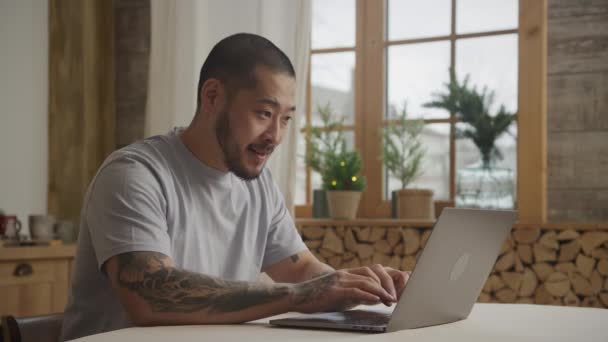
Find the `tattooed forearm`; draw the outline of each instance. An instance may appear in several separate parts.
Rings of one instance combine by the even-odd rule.
[[[251,307],[268,303],[283,298],[289,294],[289,289],[285,286],[268,287],[244,282],[226,281],[217,278],[179,269],[170,265],[167,257],[162,254],[153,252],[134,252],[118,255],[118,284],[122,287],[136,293],[148,302],[154,311],[163,312],[179,312],[184,313],[200,311],[206,311],[212,313],[223,313],[239,311]]]
[[[325,271],[324,271],[317,273],[312,276],[313,279],[316,278],[329,274],[335,271],[331,270],[327,270]]]
[[[298,290],[296,294],[295,300],[295,304],[300,304],[312,301],[323,295],[325,291],[335,283],[336,279],[335,273],[332,275],[327,275],[313,281],[308,281],[308,282],[299,284]]]

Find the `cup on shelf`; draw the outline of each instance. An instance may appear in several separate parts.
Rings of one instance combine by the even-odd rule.
[[[75,224],[71,221],[66,220],[62,220],[57,222],[55,228],[56,233],[58,238],[65,244],[74,243],[77,238]]]
[[[32,241],[43,242],[47,242],[52,240],[55,236],[55,224],[56,222],[54,217],[50,215],[29,215],[29,228]]]
[[[0,215],[0,238],[5,238],[11,240],[17,240],[19,237],[19,235],[22,225],[20,221],[16,215]]]

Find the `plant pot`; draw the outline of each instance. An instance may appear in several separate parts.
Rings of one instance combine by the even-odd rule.
[[[399,196],[399,190],[393,190],[391,193],[391,218],[398,218]]]
[[[358,208],[361,196],[361,191],[326,191],[330,217],[334,219],[352,219],[356,218]]]
[[[314,218],[329,218],[329,211],[328,207],[327,200],[326,190],[319,189],[315,189],[313,192],[312,210],[312,214]]]
[[[429,189],[403,189],[398,191],[398,204],[397,217],[403,219],[415,219],[434,220],[435,216],[433,198],[433,191]]]

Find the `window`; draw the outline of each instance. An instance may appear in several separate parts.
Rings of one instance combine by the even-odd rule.
[[[302,120],[302,129],[310,124],[315,125],[321,124],[317,108],[329,103],[335,116],[345,116],[344,134],[349,148],[354,148],[355,105],[356,19],[356,0],[313,0],[312,5],[312,18],[311,49],[308,84],[308,100],[306,120]],[[311,190],[321,188],[321,179],[320,175],[306,168],[303,157],[305,153],[305,139],[301,134],[298,144],[298,168],[296,194],[296,204],[311,204]]]
[[[517,111],[518,95],[518,0],[431,0],[424,1],[402,0],[369,1],[361,0],[313,0],[311,50],[309,82],[309,112],[303,125],[319,123],[315,110],[317,105],[329,102],[336,113],[345,115],[347,119],[343,128],[351,144],[362,154],[368,184],[360,212],[367,217],[387,217],[389,213],[387,199],[391,191],[401,185],[386,173],[379,159],[381,143],[378,133],[394,111],[402,108],[405,102],[411,118],[423,118],[426,123],[422,139],[427,151],[424,164],[424,174],[412,186],[434,189],[436,199],[454,199],[456,170],[479,160],[476,148],[469,140],[456,140],[455,134],[458,123],[454,116],[441,110],[427,108],[422,105],[430,100],[433,93],[444,90],[444,83],[449,80],[449,69],[454,68],[460,81],[469,74],[471,84],[495,91],[494,108],[503,103],[510,111]],[[299,157],[296,200],[300,214],[310,212],[302,209],[311,205],[311,190],[320,187],[320,176],[306,169],[303,158]],[[497,141],[504,156],[501,165],[516,169],[516,141],[517,129],[514,124],[509,134]],[[305,152],[304,137],[300,138],[298,156],[303,156]]]

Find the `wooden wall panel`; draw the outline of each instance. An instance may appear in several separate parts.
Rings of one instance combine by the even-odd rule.
[[[144,137],[144,124],[147,94],[150,44],[150,0],[114,0],[115,27],[115,74],[116,132],[116,148],[120,148]]]
[[[548,111],[550,118],[548,122],[548,132],[598,130],[608,130],[608,72],[599,72],[597,73],[563,74],[551,75],[548,79],[548,88],[550,93],[550,97],[548,103]]]
[[[50,27],[49,52],[49,178],[48,211],[57,217],[78,222],[83,197],[90,181],[103,160],[114,148],[114,101],[113,20],[112,1],[94,0],[49,0],[49,23]]]
[[[549,0],[548,25],[549,66],[548,68],[549,74],[589,72],[607,70],[608,52],[608,2],[604,0],[581,1],[565,0]]]
[[[608,189],[588,189],[573,188],[569,189],[551,189],[548,204],[549,207],[548,214],[552,221],[559,222],[608,222]]]
[[[548,19],[548,169],[547,192],[549,221],[558,222],[564,221],[575,222],[608,222],[608,137],[608,0],[550,0],[549,4]]]
[[[549,133],[550,148],[548,150],[548,188],[552,190],[583,190],[608,190],[608,130],[604,131],[570,131]],[[605,211],[608,212],[608,206]]]

